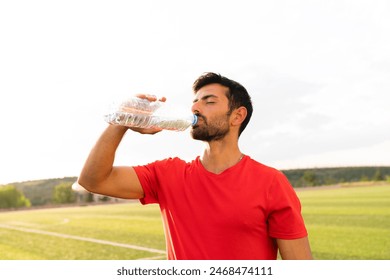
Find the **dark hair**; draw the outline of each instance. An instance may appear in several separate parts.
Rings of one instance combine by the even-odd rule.
[[[247,109],[247,115],[245,119],[242,123],[239,130],[239,136],[246,127],[251,117],[253,110],[251,99],[246,89],[242,85],[219,74],[208,72],[202,75],[195,81],[193,85],[193,90],[195,94],[198,90],[207,85],[216,83],[228,88],[226,95],[229,101],[229,112],[230,114],[233,110],[243,106]]]

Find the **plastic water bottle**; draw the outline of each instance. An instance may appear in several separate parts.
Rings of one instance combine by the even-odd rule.
[[[159,101],[149,101],[149,100],[136,97],[132,97],[114,106],[110,112],[104,116],[106,122],[112,124],[130,127],[149,128],[159,128],[167,130],[179,131],[183,131],[189,127],[195,125],[197,122],[197,116],[192,114],[176,114],[174,110],[168,110],[163,102]]]

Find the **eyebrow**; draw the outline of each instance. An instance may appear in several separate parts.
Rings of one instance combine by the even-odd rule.
[[[200,99],[203,100],[205,100],[211,98],[217,98],[219,97],[213,94],[209,94],[204,96]],[[193,100],[193,103],[197,102],[199,99],[198,100],[197,98]]]

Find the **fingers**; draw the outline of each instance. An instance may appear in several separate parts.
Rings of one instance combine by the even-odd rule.
[[[156,95],[147,94],[139,93],[141,94],[136,94],[136,97],[144,99],[146,99],[152,102],[155,101],[160,100],[158,101],[164,102],[166,101],[166,97],[162,97],[158,99]]]
[[[136,94],[136,97],[143,99],[146,99],[150,101],[156,101],[157,99],[158,98],[154,95],[148,94],[139,93],[141,94]]]

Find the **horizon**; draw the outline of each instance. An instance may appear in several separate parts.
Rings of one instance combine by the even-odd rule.
[[[313,170],[334,169],[344,169],[365,168],[390,168],[390,165],[384,165],[376,166],[378,165],[373,165],[371,166],[343,166],[323,167],[315,167],[301,168],[283,169],[279,169],[279,171],[286,171],[305,170]],[[5,186],[15,184],[23,183],[40,181],[51,180],[58,180],[74,178],[77,180],[78,176],[65,176],[61,177],[43,178],[33,179],[29,179],[21,181],[17,181],[5,183],[0,182],[0,186]]]

